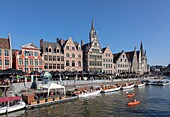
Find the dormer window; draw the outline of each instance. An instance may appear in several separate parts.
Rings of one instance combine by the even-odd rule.
[[[51,52],[51,48],[47,49],[50,51],[48,52]]]
[[[61,52],[59,51],[61,50],[57,49],[57,53]]]

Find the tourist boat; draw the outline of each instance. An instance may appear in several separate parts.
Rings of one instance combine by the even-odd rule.
[[[133,102],[129,102],[128,105],[128,106],[132,106],[136,105],[140,103],[140,101],[131,101]]]
[[[157,81],[155,84],[155,85],[160,86],[164,86],[170,84],[170,81],[168,80],[159,80],[161,81]]]
[[[0,98],[1,107],[0,108],[0,114],[3,114],[15,111],[25,108],[26,105],[25,102],[21,101],[21,97],[7,97],[3,98]]]
[[[122,85],[121,89],[124,90],[125,89],[134,88],[134,84],[129,84],[125,83],[127,84]]]
[[[147,85],[151,85],[152,83],[152,81],[148,80],[142,80],[141,82],[146,84]]]
[[[140,87],[145,86],[146,83],[139,83],[135,84],[135,87]]]
[[[127,97],[130,98],[135,96],[135,94],[129,93],[131,94],[127,94]]]
[[[116,91],[120,90],[121,87],[119,86],[114,85],[116,86],[103,87],[102,86],[102,91],[100,92],[104,93]]]
[[[101,93],[101,88],[99,87],[93,87],[95,86],[91,87],[90,89],[86,87],[87,88],[82,88],[84,87],[76,89],[75,88],[74,94],[80,98],[82,97],[86,97],[96,95]]]
[[[86,90],[84,90],[79,94],[78,95],[79,98],[84,97],[93,96],[101,93],[101,89],[97,90],[89,92]]]

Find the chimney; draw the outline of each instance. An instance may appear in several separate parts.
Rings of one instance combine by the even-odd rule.
[[[61,46],[65,45],[64,44],[64,40],[61,39],[60,42]]]
[[[40,46],[42,54],[43,52],[43,39],[40,40]]]
[[[81,42],[81,48],[84,44],[84,41],[82,39]]]
[[[59,43],[59,38],[58,39],[57,37],[56,42]]]

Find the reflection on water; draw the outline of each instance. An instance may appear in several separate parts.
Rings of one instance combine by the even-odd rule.
[[[27,110],[22,114],[19,116],[24,117],[54,117],[154,117],[169,117],[170,115],[170,85],[166,85],[168,86],[148,86],[137,88],[132,89],[127,91],[130,92],[135,93],[135,97],[130,99],[126,97],[126,91],[122,91],[122,90],[115,92],[103,94],[96,96],[88,98],[84,98],[68,102],[58,104],[49,106],[50,107],[39,108],[28,110]],[[128,102],[133,100],[135,98],[141,101],[140,104],[135,106],[129,107],[127,105]]]

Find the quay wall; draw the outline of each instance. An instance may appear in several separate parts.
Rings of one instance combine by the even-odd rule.
[[[139,80],[139,78],[133,78],[129,79],[122,79],[106,80],[76,80],[78,81],[72,80],[64,80],[60,82],[58,81],[49,81],[51,82],[59,84],[61,83],[62,86],[63,84],[66,88],[67,89],[72,88],[77,85],[80,86],[86,85],[90,85],[94,84],[92,85],[99,84],[97,85],[107,84],[111,84],[111,83],[115,84],[119,82],[135,81]],[[19,94],[21,90],[26,90],[26,89],[31,87],[32,83],[33,82],[28,82],[24,83],[13,83],[11,87],[12,87],[11,89],[16,95],[16,93]],[[42,84],[42,81],[37,81],[37,86],[40,84]]]

